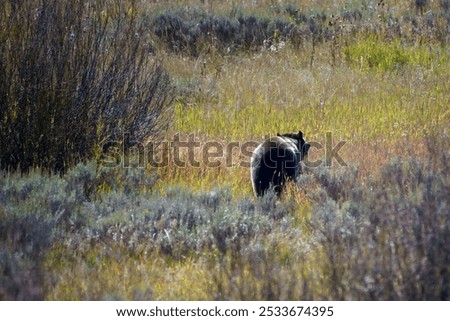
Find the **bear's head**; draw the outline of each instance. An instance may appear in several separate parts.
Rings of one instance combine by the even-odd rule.
[[[299,133],[287,133],[283,134],[277,133],[277,136],[290,138],[296,141],[296,145],[298,149],[301,153],[301,159],[303,160],[306,155],[307,155],[311,145],[304,140],[302,131],[297,132]]]

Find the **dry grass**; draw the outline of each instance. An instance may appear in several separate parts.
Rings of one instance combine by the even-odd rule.
[[[309,60],[305,53],[286,48],[278,52],[263,52],[252,55],[214,56],[196,58],[170,55],[166,56],[165,63],[178,82],[180,90],[190,95],[177,102],[175,109],[175,124],[167,136],[169,140],[175,133],[194,134],[202,146],[208,141],[217,141],[224,145],[231,142],[261,141],[268,135],[300,129],[304,131],[307,140],[326,145],[326,133],[331,132],[334,146],[340,141],[347,141],[339,152],[346,163],[359,166],[363,176],[372,173],[395,156],[422,155],[425,148],[424,136],[447,129],[450,122],[449,105],[450,75],[442,71],[448,69],[448,59],[443,59],[441,55],[448,56],[448,50],[442,50],[434,54],[436,66],[427,69],[420,66],[410,66],[399,72],[380,73],[376,71],[362,71],[346,66],[343,61],[339,67],[331,67],[328,45],[316,49],[317,58],[313,68],[309,67]],[[225,167],[225,159],[221,159],[221,167],[208,169],[201,161],[198,168],[175,168],[170,166],[160,172],[162,178],[161,185],[180,184],[203,189],[218,185],[230,186],[235,193],[245,195],[251,193],[247,169],[237,166]],[[324,159],[325,150],[312,149],[310,159]],[[235,150],[233,159],[247,159]],[[197,149],[196,160],[202,160],[201,149]]]

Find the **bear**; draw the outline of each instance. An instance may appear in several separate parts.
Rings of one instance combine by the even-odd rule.
[[[271,188],[273,188],[277,196],[280,196],[287,181],[291,180],[295,181],[298,176],[301,172],[301,167],[300,163],[308,153],[310,146],[311,145],[304,140],[302,130],[297,133],[290,133],[280,134],[265,141],[256,147],[252,155],[250,163],[251,179],[253,190],[256,197],[262,196]]]

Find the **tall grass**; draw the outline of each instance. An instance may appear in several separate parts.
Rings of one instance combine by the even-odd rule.
[[[403,139],[418,139],[439,128],[445,128],[449,120],[448,107],[448,50],[436,48],[430,51],[424,46],[412,47],[400,45],[389,45],[383,42],[366,40],[341,49],[351,51],[349,61],[343,56],[338,66],[333,66],[329,47],[326,43],[316,47],[316,66],[310,67],[309,57],[289,48],[285,48],[277,52],[264,52],[251,56],[239,55],[224,57],[191,58],[168,56],[169,69],[174,75],[175,82],[184,96],[176,103],[174,125],[170,131],[169,136],[177,132],[196,133],[204,139],[216,139],[227,142],[231,141],[260,140],[266,135],[301,128],[308,139],[322,142],[326,132],[332,132],[335,140],[345,140],[352,144],[394,144]],[[396,63],[385,55],[376,56],[377,49],[371,48],[381,48],[393,56],[398,49],[408,62],[402,65]],[[377,67],[369,68],[366,62],[372,56],[386,59]],[[360,60],[364,61],[361,69]]]
[[[344,49],[344,56],[347,63],[363,70],[374,69],[382,72],[391,71],[401,71],[407,65],[428,68],[426,69],[435,68],[439,69],[443,63],[442,55],[434,55],[430,53],[430,49],[423,46],[407,47],[401,44],[399,40],[392,41],[389,43],[384,43],[380,41],[372,36],[363,40],[361,40],[352,45],[350,45]]]

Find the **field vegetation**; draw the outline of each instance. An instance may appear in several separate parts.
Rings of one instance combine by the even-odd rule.
[[[450,109],[450,1],[267,1],[209,1],[187,0],[180,3],[112,0],[92,1],[21,0],[0,2],[0,300],[450,300],[450,145],[449,141]],[[271,134],[301,130],[313,145],[308,159],[321,164],[305,167],[297,183],[291,183],[280,200],[272,193],[258,199],[253,196],[247,163],[251,149],[225,149],[231,144],[258,143]],[[191,151],[198,165],[176,166],[173,139],[193,137],[198,146]],[[141,147],[157,146],[148,156],[167,156],[167,165],[156,167],[142,161]],[[213,167],[205,163],[204,149],[212,142],[225,150]],[[117,166],[105,166],[105,151],[111,147],[122,162]],[[339,156],[329,162],[331,150],[340,143]],[[183,149],[181,159],[187,160],[189,152]]]

